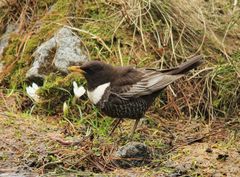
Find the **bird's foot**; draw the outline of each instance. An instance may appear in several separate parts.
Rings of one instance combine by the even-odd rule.
[[[117,119],[117,120],[110,133],[109,132],[109,136],[113,136],[112,135],[119,124],[121,123],[122,119]],[[114,122],[115,122],[115,121],[114,120]]]

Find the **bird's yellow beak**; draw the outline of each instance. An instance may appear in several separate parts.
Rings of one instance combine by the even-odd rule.
[[[84,71],[79,67],[81,66],[70,66],[69,68],[68,66],[68,71],[78,73],[83,74],[86,72]]]

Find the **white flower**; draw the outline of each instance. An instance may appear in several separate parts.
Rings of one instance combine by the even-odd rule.
[[[73,91],[76,98],[80,98],[86,91],[83,86],[79,86],[79,88],[77,84],[74,80],[73,85]]]
[[[26,87],[26,91],[29,97],[31,98],[36,102],[38,102],[40,99],[38,95],[36,93],[39,88],[39,86],[35,83],[33,81],[32,86],[30,86]]]
[[[64,102],[63,106],[63,110],[64,116],[67,116],[68,114],[68,106],[66,102]]]

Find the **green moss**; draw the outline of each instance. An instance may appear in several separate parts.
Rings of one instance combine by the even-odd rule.
[[[18,48],[19,44],[20,46],[21,41],[20,37],[16,34],[12,34],[10,40],[9,39],[9,44],[6,49],[5,48],[4,54],[3,56],[5,57],[6,55],[7,58],[4,58],[3,59],[7,64],[11,62],[12,62],[12,60],[8,60],[8,58],[15,58],[18,51],[17,52]]]
[[[92,1],[86,1],[83,5],[84,12],[84,16],[95,20],[102,20],[107,18],[111,15],[113,14],[111,13],[115,11],[114,6],[111,6],[111,5],[104,2],[105,1],[100,2]],[[79,10],[81,10],[80,8]]]
[[[9,83],[10,88],[22,88],[25,83],[25,75],[27,71],[27,68],[23,68],[21,67],[20,69],[16,67],[12,72],[11,78],[11,82]]]
[[[74,0],[59,0],[54,3],[55,1],[46,0],[41,2],[37,5],[39,5],[38,9],[40,9],[44,6],[49,6],[54,4],[51,9],[47,14],[46,10],[38,12],[42,13],[37,15],[42,16],[41,20],[35,19],[41,24],[39,29],[37,29],[33,35],[31,35],[29,39],[25,41],[22,41],[22,38],[16,35],[11,36],[11,41],[10,39],[9,45],[4,53],[3,59],[6,64],[10,64],[15,59],[20,46],[24,43],[24,48],[22,48],[21,55],[18,55],[19,59],[16,63],[11,74],[8,79],[10,81],[10,85],[16,87],[21,87],[24,81],[25,75],[32,62],[32,54],[40,44],[53,36],[57,29],[61,27],[55,23],[64,24],[66,21],[65,16],[67,16],[69,12],[71,3]],[[32,22],[32,25],[35,25],[35,22]]]
[[[114,31],[114,24],[107,24],[103,22],[101,23],[87,23],[82,26],[83,29],[88,31],[93,34],[99,37],[105,41],[106,43],[107,41],[110,42],[111,40],[111,38]]]
[[[11,74],[7,79],[11,88],[22,88],[25,84],[25,76],[32,62],[32,55],[38,46],[45,41],[53,36],[57,29],[62,26],[55,24],[58,23],[64,24],[66,22],[65,16],[67,16],[69,12],[72,0],[67,0],[51,1],[47,0],[39,2],[38,7],[38,16],[42,16],[41,20],[37,19],[40,26],[25,42],[23,50],[21,51],[21,55],[17,56],[20,58],[12,69]],[[38,104],[39,110],[44,107],[45,112],[50,113],[61,112],[62,106],[62,102],[71,98],[72,93],[71,92],[73,79],[66,77],[70,81],[68,81],[60,75],[56,74],[52,74],[47,77],[44,83],[44,86],[40,89],[39,93],[42,99],[42,102]],[[22,43],[22,38],[16,35],[12,35],[9,45],[4,53],[4,60],[6,64],[10,63],[15,60],[19,47]],[[52,5],[51,9],[47,14],[45,7],[49,6]],[[35,25],[35,22],[32,22],[32,25]],[[75,81],[79,79],[74,78]]]
[[[23,55],[23,60],[27,60],[25,59],[28,58],[29,54],[32,54],[37,47],[44,41],[48,39],[53,36],[54,33],[60,26],[55,23],[60,23],[64,24],[66,22],[65,21],[64,17],[68,14],[70,7],[69,7],[71,0],[58,0],[53,6],[50,12],[48,13],[40,20],[42,24],[40,28],[35,34],[31,36],[31,38],[27,41],[25,49]]]
[[[25,51],[24,50],[25,55],[28,54],[29,54],[33,53],[36,47],[40,44],[41,44],[42,41],[41,40],[39,36],[35,35],[33,36],[32,36],[30,40],[27,41]]]
[[[72,82],[75,81],[83,85],[85,82],[82,77],[80,77],[77,75],[73,75],[71,74],[65,77],[53,73],[51,74],[45,78],[44,84],[37,93],[41,96],[41,101],[38,105],[43,108],[50,113],[62,112],[62,107],[64,102],[66,101],[70,102],[73,97],[73,89]]]

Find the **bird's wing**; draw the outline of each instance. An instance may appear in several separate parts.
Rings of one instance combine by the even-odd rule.
[[[196,68],[198,66],[202,63],[202,57],[203,56],[200,55],[193,57],[180,65],[177,67],[169,69],[164,70],[152,69],[136,69],[132,68],[124,69],[123,71],[112,85],[113,87],[113,93],[117,93],[121,98],[125,98],[126,99],[134,97],[138,97],[151,94],[152,93],[160,90],[164,88],[176,80],[180,78],[186,73],[192,69]]]
[[[118,86],[116,87],[113,86],[113,90],[112,91],[117,94],[121,97],[127,99],[127,98],[138,97],[151,94],[152,93],[162,89],[176,80],[183,76],[182,74],[176,75],[171,75],[164,71],[163,72],[159,70],[149,69],[131,69],[133,70],[124,75],[126,76],[125,77],[121,77],[121,80],[117,79],[116,78],[116,82],[112,85]]]

